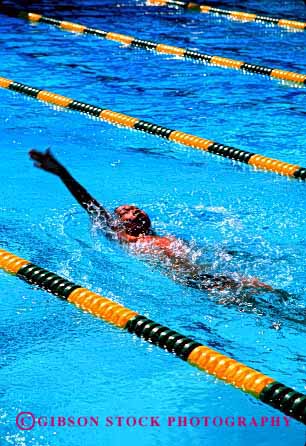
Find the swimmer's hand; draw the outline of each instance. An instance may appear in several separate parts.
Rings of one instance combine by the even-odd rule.
[[[244,288],[248,288],[253,290],[253,292],[257,293],[266,291],[268,292],[272,292],[275,297],[277,297],[284,303],[288,301],[293,298],[295,296],[291,294],[284,290],[280,289],[276,289],[265,283],[260,281],[256,278],[242,278],[241,282]]]
[[[244,287],[248,287],[258,289],[263,289],[269,291],[273,291],[273,288],[269,285],[260,281],[256,278],[243,278],[241,281]]]
[[[65,169],[54,157],[51,152],[49,148],[44,152],[40,152],[32,149],[29,153],[30,158],[35,161],[34,165],[36,167],[59,176],[61,176],[65,170]]]

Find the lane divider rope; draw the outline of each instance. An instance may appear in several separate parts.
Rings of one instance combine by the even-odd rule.
[[[0,77],[0,88],[7,89],[33,98],[54,105],[87,114],[107,122],[113,125],[117,125],[151,134],[187,146],[247,164],[259,169],[273,172],[302,180],[306,180],[306,168],[261,155],[228,146],[190,134],[180,131],[169,129],[165,127],[123,114],[82,102],[45,90],[40,90],[34,87],[5,78]]]
[[[207,373],[215,376],[220,379],[249,394],[300,422],[306,424],[306,396],[262,373],[191,339],[113,301],[105,297],[95,293],[15,255],[0,248],[0,269],[16,276],[71,303],[101,319],[129,332],[177,356],[181,359]]]
[[[207,14],[211,14],[224,16],[230,19],[239,21],[244,22],[257,22],[264,23],[270,25],[274,25],[282,27],[289,28],[301,31],[305,31],[306,27],[306,22],[300,22],[302,21],[283,19],[275,18],[239,11],[228,10],[224,9],[216,8],[212,6],[199,4],[192,2],[185,1],[167,0],[148,0],[148,5],[165,6],[167,5],[179,7]]]
[[[10,8],[5,8],[0,6],[0,11],[8,15],[29,20],[30,22],[43,23],[57,27],[70,32],[95,35],[97,37],[117,42],[129,47],[153,51],[159,54],[166,54],[176,56],[187,60],[191,60],[224,68],[236,69],[245,72],[267,76],[268,77],[293,83],[306,85],[306,74],[299,73],[286,70],[248,63],[242,61],[216,55],[210,55],[192,50],[170,45],[139,39],[132,36],[90,28],[84,26],[76,23],[58,20],[43,16],[39,14],[17,10]]]

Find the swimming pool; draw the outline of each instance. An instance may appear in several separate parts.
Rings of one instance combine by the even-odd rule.
[[[305,393],[305,326],[299,320],[305,319],[305,202],[304,183],[264,172],[144,134],[115,127],[72,112],[64,112],[1,89],[2,179],[1,184],[2,204],[0,238],[2,247],[121,303],[271,376]],[[52,446],[63,445],[129,444],[141,439],[142,444],[213,445],[225,440],[234,445],[305,444],[305,427],[292,420],[289,427],[214,427],[168,427],[166,421],[168,416],[272,417],[281,414],[237,390],[204,374],[166,353],[108,325],[43,292],[1,273],[2,303],[1,435],[1,445]],[[263,77],[180,60],[143,51],[119,48],[117,44],[92,37],[69,34],[45,25],[34,25],[18,19],[0,16],[2,75],[11,79],[237,147],[305,166],[305,90]],[[42,149],[50,145],[56,155],[88,190],[109,208],[124,203],[136,203],[149,213],[158,232],[176,235],[192,242],[200,251],[203,262],[212,262],[214,271],[233,272],[258,277],[297,296],[287,303],[259,302],[252,308],[237,303],[217,304],[219,297],[178,285],[90,229],[88,218],[55,178],[33,168],[27,154],[29,148]],[[206,52],[305,73],[305,34],[259,24],[246,24],[171,9],[146,7],[133,1],[125,1],[110,8],[107,2],[71,2],[58,8],[47,2],[33,3],[31,9],[49,16],[81,23],[85,25]],[[16,429],[15,418],[20,411],[30,411],[41,416],[100,416],[99,427],[37,427],[28,433]],[[306,20],[304,4],[269,2],[253,2],[246,3],[247,9]],[[102,421],[109,416],[161,416],[161,427],[105,427]]]

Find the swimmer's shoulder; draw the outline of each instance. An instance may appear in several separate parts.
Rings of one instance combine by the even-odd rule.
[[[175,257],[177,254],[177,250],[176,245],[178,241],[177,237],[171,236],[146,235],[139,237],[137,241],[135,246],[136,250],[140,253],[151,254],[149,253],[156,254],[160,254],[165,255],[168,257]]]
[[[132,236],[123,232],[117,233],[117,235],[120,242],[131,247],[135,252],[140,253],[147,254],[151,254],[159,252],[166,254],[167,256],[172,255],[172,244],[177,240],[175,237],[167,236],[150,235]]]
[[[122,231],[117,233],[117,236],[120,242],[130,243],[142,245],[150,245],[163,246],[167,246],[171,243],[176,240],[176,238],[172,236],[167,236],[149,235],[133,236],[126,233],[126,232]]]
[[[144,235],[146,236],[142,236],[138,237],[137,243],[141,244],[145,244],[155,246],[161,246],[159,247],[167,246],[167,247],[171,245],[176,239],[176,238],[172,236],[168,236],[148,235]]]

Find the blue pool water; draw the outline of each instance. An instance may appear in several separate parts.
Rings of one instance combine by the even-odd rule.
[[[306,391],[305,311],[306,297],[305,274],[305,183],[266,173],[141,133],[118,128],[76,113],[59,110],[5,90],[0,90],[1,171],[0,236],[1,247],[110,298],[240,361],[302,392]],[[273,409],[162,351],[4,273],[0,273],[1,295],[0,445],[34,446],[117,445],[126,444],[195,446],[225,444],[236,446],[301,445],[305,444],[305,427],[292,420],[287,428],[283,421],[280,427],[182,427],[165,425],[168,416],[270,417],[283,415]],[[305,90],[263,77],[184,61],[139,50],[127,49],[108,41],[62,32],[58,29],[0,16],[0,41],[1,76],[237,147],[305,166]],[[260,64],[306,73],[305,33],[253,23],[243,24],[222,18],[171,9],[149,7],[133,0],[114,2],[88,0],[68,2],[56,7],[52,1],[32,2],[31,9],[47,16],[79,22],[85,25]],[[293,295],[287,302],[280,302],[267,294],[250,307],[240,301],[220,303],[224,296],[202,292],[179,285],[108,240],[90,225],[87,217],[56,178],[33,168],[27,154],[30,148],[43,149],[49,146],[79,181],[109,209],[128,202],[138,204],[150,214],[155,228],[161,234],[173,234],[190,242],[203,263],[210,263],[212,271],[258,277],[277,288],[282,288]],[[98,427],[37,427],[28,432],[18,431],[14,419],[20,411],[29,411],[39,416],[93,416],[101,419]],[[306,9],[303,1],[254,1],[243,1],[243,9],[271,16],[306,20]],[[105,427],[104,419],[110,416],[160,416],[161,427]],[[222,2],[232,9],[239,9],[239,2]]]

